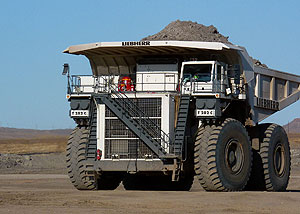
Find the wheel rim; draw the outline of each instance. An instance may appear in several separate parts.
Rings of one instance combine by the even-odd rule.
[[[282,177],[284,175],[285,161],[284,148],[282,144],[280,143],[278,144],[277,144],[275,148],[273,158],[274,156],[274,166],[275,172],[277,176]]]
[[[227,143],[225,150],[225,159],[226,165],[229,170],[231,173],[232,174],[239,174],[243,167],[244,163],[244,155],[242,145],[235,139],[230,139]]]

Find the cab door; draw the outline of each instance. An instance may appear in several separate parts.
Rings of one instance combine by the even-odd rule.
[[[192,75],[190,74],[183,74],[181,85],[182,89],[182,94],[191,94],[192,92]]]
[[[213,84],[213,92],[216,93],[220,93],[222,92],[222,88],[221,84],[222,80],[221,81],[222,66],[218,63],[216,63],[214,67],[213,76],[214,83]]]

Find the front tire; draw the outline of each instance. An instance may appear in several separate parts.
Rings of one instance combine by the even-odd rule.
[[[212,125],[208,125],[199,128],[198,133],[196,136],[194,153],[195,163],[195,171],[203,188],[208,191],[238,191],[243,190],[246,185],[250,175],[252,160],[252,151],[248,135],[246,129],[239,121],[232,119],[226,119],[220,126]]]
[[[86,158],[86,148],[89,138],[89,129],[85,127],[76,127],[71,134],[68,141],[66,152],[67,171],[71,182],[74,186],[76,188],[79,190],[92,190],[96,189],[97,184],[96,183],[94,174],[89,174],[88,176],[85,172],[83,163]]]
[[[67,146],[66,157],[68,175],[69,175],[71,183],[79,190],[112,190],[116,189],[119,185],[123,178],[123,174],[116,172],[113,173],[105,172],[99,175],[95,175],[95,173],[91,171],[87,171],[87,174],[83,163],[86,159],[86,148],[89,141],[89,136],[90,132],[88,127],[79,127],[79,126],[74,129],[69,138]]]

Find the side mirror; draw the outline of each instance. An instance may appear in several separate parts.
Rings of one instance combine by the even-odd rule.
[[[65,74],[69,73],[69,65],[70,64],[66,63],[62,66],[64,67],[63,70],[62,75],[67,75]]]

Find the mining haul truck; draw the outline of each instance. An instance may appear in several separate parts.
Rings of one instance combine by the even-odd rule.
[[[285,191],[289,182],[291,160],[288,138],[284,129],[280,125],[260,122],[269,116],[299,100],[300,94],[300,76],[255,65],[244,47],[216,42],[176,41],[138,41],[136,42],[103,42],[71,46],[64,53],[86,56],[91,64],[92,76],[70,75],[68,64],[64,64],[63,74],[67,74],[68,78],[67,98],[70,103],[70,117],[76,122],[77,126],[70,135],[67,147],[67,166],[70,180],[78,190],[112,190],[118,187],[121,182],[126,190],[190,190],[195,176],[206,191],[227,191],[254,190]]]

